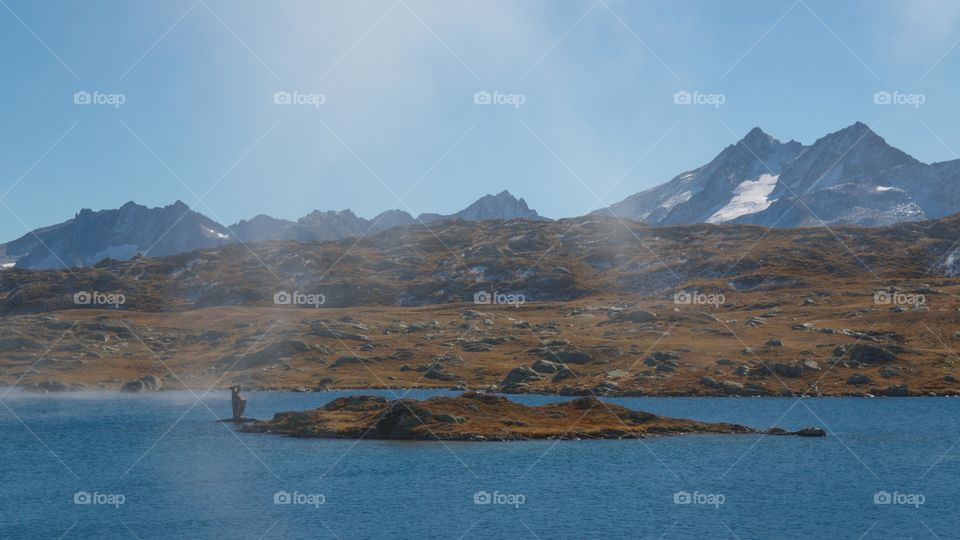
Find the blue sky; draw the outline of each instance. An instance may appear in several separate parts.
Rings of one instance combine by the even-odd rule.
[[[960,59],[960,4],[949,0],[887,1],[746,1],[490,0],[471,2],[404,0],[263,2],[250,0],[76,1],[0,0],[0,241],[19,237],[29,229],[66,220],[81,208],[115,208],[130,200],[157,207],[181,200],[225,225],[261,213],[294,220],[314,209],[351,209],[366,218],[391,207],[416,212],[454,212],[486,193],[507,189],[550,218],[575,216],[619,200],[702,164],[757,125],[780,139],[807,143],[860,119],[891,143],[926,162],[954,159],[960,150],[960,126],[956,121]],[[922,106],[874,104],[877,91],[923,96]],[[721,106],[674,104],[678,90],[723,97]],[[74,94],[83,90],[108,103],[122,95],[122,105],[74,104]],[[275,104],[276,92],[289,92],[303,104]],[[475,104],[475,93],[488,92],[504,104]]]

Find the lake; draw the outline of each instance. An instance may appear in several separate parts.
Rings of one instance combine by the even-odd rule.
[[[13,390],[0,403],[3,457],[0,467],[0,538],[442,538],[446,539],[503,538],[960,538],[960,398],[613,398],[608,401],[660,414],[701,420],[736,422],[758,428],[819,426],[830,431],[826,439],[750,435],[692,436],[637,440],[499,442],[495,443],[308,440],[234,432],[235,426],[214,421],[230,415],[229,393],[212,391],[199,400],[189,391],[142,395],[96,393],[33,395]],[[277,411],[313,408],[349,392],[306,393],[248,392],[247,415],[266,419]],[[536,404],[563,399],[548,396],[512,396],[517,401]],[[396,391],[420,399],[447,392]],[[392,398],[390,391],[364,391]]]

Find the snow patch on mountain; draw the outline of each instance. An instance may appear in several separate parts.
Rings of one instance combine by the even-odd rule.
[[[745,180],[734,189],[734,196],[727,205],[720,209],[706,220],[707,223],[717,224],[727,222],[742,216],[762,211],[769,207],[772,202],[769,197],[776,187],[779,175],[763,174],[755,180]]]
[[[658,208],[668,212],[678,205],[687,202],[692,197],[693,193],[692,191],[685,191],[680,193],[679,193],[672,196],[662,203]],[[650,211],[642,217],[645,219],[650,213]],[[689,177],[693,175],[685,175]]]

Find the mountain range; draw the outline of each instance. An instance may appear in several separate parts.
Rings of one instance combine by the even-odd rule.
[[[295,222],[259,215],[250,220],[243,220],[229,228],[233,236],[244,242],[269,240],[328,241],[374,233],[394,227],[452,219],[475,221],[498,219],[543,219],[535,210],[531,210],[523,199],[518,199],[505,190],[495,195],[485,195],[461,211],[447,215],[424,213],[415,218],[405,211],[397,210],[388,210],[369,220],[355,215],[351,210],[333,211],[314,211]]]
[[[756,127],[737,143],[726,148],[710,162],[696,169],[682,173],[664,184],[636,194],[597,212],[659,225],[699,223],[747,223],[779,228],[844,224],[872,226],[939,218],[960,211],[960,160],[926,164],[893,147],[863,123],[858,122],[848,127],[827,135],[808,146],[792,140],[784,144]]]
[[[701,167],[683,173],[666,182],[593,213],[661,226],[702,223],[715,224],[737,223],[783,228],[844,224],[871,226],[935,219],[960,211],[960,160],[926,164],[893,147],[864,124],[859,122],[805,145],[793,140],[784,143],[756,128]],[[73,219],[31,232],[0,247],[0,264],[35,269],[90,266],[106,258],[126,260],[138,254],[157,257],[232,243],[277,240],[308,242],[360,237],[396,227],[458,219],[469,221],[522,219],[536,221],[546,220],[524,202],[505,190],[495,195],[486,195],[459,212],[447,215],[424,213],[415,218],[405,211],[389,210],[367,220],[349,211],[314,211],[294,222],[262,215],[226,227],[192,210],[180,201],[163,208],[148,208],[131,202],[115,210],[81,210]]]
[[[71,219],[59,224],[34,230],[19,238],[0,246],[0,260],[6,268],[15,263],[18,268],[41,269],[91,266],[105,259],[127,260],[139,254],[160,257],[233,243],[272,240],[288,240],[302,242],[336,240],[379,232],[393,227],[455,219],[474,221],[519,218],[533,220],[544,220],[525,203],[505,190],[495,195],[485,195],[463,210],[450,215],[422,214],[416,218],[401,210],[388,210],[369,220],[357,216],[350,210],[320,212],[314,211],[294,222],[263,215],[226,227],[192,210],[181,200],[163,208],[149,208],[130,201],[118,209],[95,211],[83,209]]]

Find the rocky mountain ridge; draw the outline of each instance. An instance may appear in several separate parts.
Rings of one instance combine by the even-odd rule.
[[[192,210],[180,200],[164,208],[148,208],[130,201],[117,210],[81,210],[74,218],[59,224],[35,230],[13,241],[0,245],[0,262],[23,268],[42,269],[91,266],[104,259],[126,260],[138,255],[159,257],[237,242],[251,242],[271,240],[290,240],[300,242],[329,241],[375,233],[394,227],[456,219],[479,221],[497,219],[543,219],[521,199],[504,190],[496,195],[487,195],[455,214],[422,214],[416,218],[401,210],[388,210],[369,220],[355,215],[352,211],[314,211],[294,222],[262,215],[226,227]]]
[[[931,164],[926,164],[893,147],[863,123],[859,122],[821,138],[808,147],[794,141],[783,143],[756,127],[735,144],[727,147],[708,164],[681,174],[666,183],[636,194],[597,212],[659,225],[694,223],[747,223],[779,228],[842,224],[877,226],[939,218],[960,211],[960,160]]]

